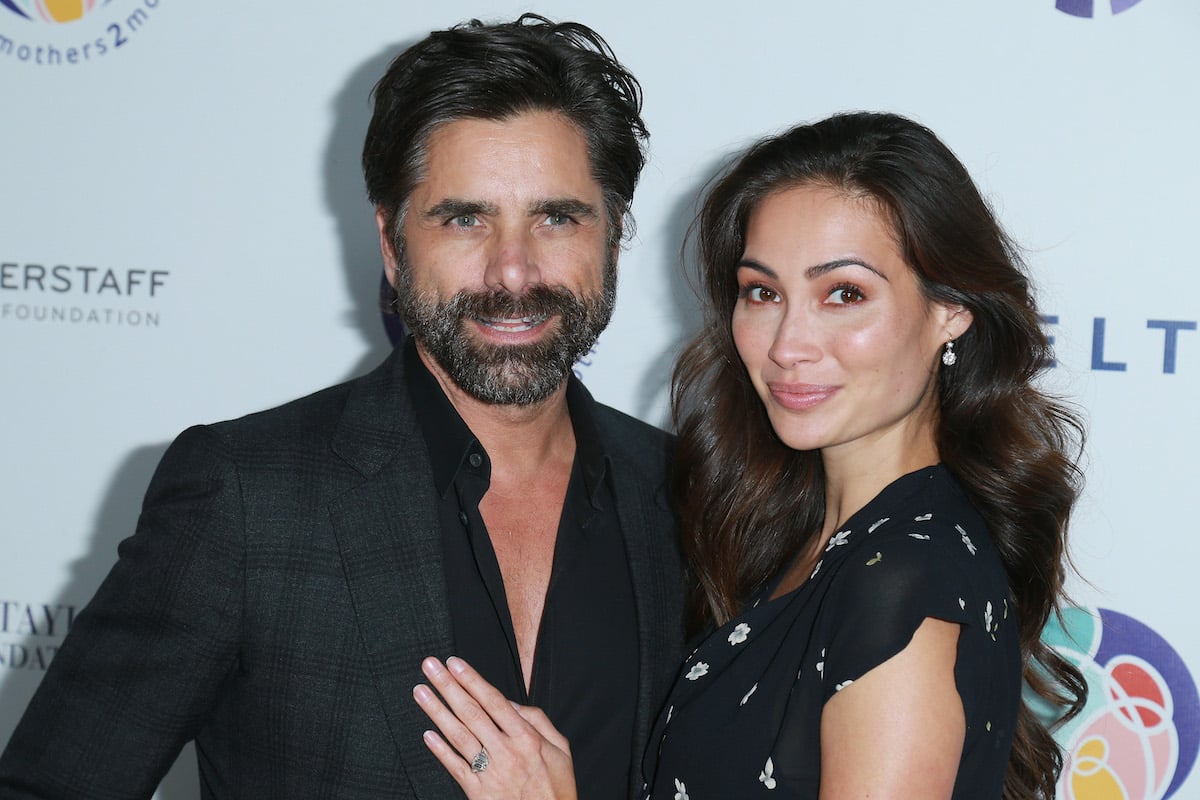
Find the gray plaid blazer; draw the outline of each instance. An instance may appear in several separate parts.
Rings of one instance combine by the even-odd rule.
[[[0,759],[0,798],[149,798],[187,740],[196,741],[202,798],[417,798],[433,800],[463,796],[421,741],[429,723],[411,697],[422,656],[451,654],[452,642],[430,462],[405,387],[400,347],[379,368],[360,378],[266,412],[183,432],[165,453],[147,492],[136,533],[118,546],[119,560],[69,633]],[[615,495],[635,593],[641,659],[633,764],[639,765],[650,726],[678,666],[682,641],[681,578],[674,520],[663,491],[670,437],[652,427],[597,403],[595,415],[611,459]],[[641,787],[635,767],[630,795]]]

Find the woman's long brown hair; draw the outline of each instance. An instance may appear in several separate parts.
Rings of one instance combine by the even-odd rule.
[[[937,443],[941,460],[962,485],[987,524],[1001,556],[1017,606],[1026,686],[1070,719],[1086,701],[1086,683],[1077,669],[1041,643],[1042,628],[1063,602],[1068,521],[1082,482],[1075,460],[1082,448],[1083,426],[1073,410],[1035,386],[1034,379],[1050,362],[1050,353],[1021,258],[959,160],[929,129],[892,114],[855,113],[838,115],[758,142],[709,187],[696,227],[705,318],[703,328],[683,351],[672,378],[672,409],[678,437],[673,483],[687,555],[696,581],[692,607],[695,625],[722,624],[799,551],[814,544],[824,521],[824,476],[819,451],[792,451],[776,437],[736,351],[729,326],[737,296],[736,271],[750,214],[769,194],[796,186],[823,185],[876,201],[890,218],[903,254],[929,299],[970,308],[974,323],[956,342],[957,365],[939,372]],[[1064,760],[1046,725],[1022,702],[1003,797],[1007,800],[1051,799]]]

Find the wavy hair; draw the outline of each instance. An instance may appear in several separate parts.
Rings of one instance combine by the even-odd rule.
[[[1019,613],[1024,680],[1033,691],[1070,718],[1086,700],[1086,685],[1079,670],[1041,643],[1041,629],[1062,604],[1067,560],[1065,530],[1083,478],[1075,462],[1083,444],[1083,425],[1072,409],[1035,386],[1034,379],[1049,362],[1050,352],[1021,257],[959,160],[928,128],[898,115],[862,112],[841,114],[759,141],[710,185],[693,231],[699,251],[703,328],[682,353],[673,375],[671,401],[678,438],[672,488],[680,511],[685,551],[694,576],[693,623],[723,624],[796,553],[813,544],[823,525],[825,481],[819,451],[794,451],[778,440],[736,351],[730,323],[737,297],[736,266],[743,253],[749,216],[768,195],[797,186],[820,185],[876,201],[889,217],[902,254],[929,300],[968,307],[974,322],[956,342],[957,365],[938,374],[936,440],[942,462],[960,482],[989,527],[1004,564]],[[1064,760],[1047,727],[1022,702],[1003,797],[1007,800],[1051,798]]]
[[[434,32],[397,55],[373,90],[374,109],[364,142],[362,163],[369,200],[387,214],[393,240],[402,226],[407,199],[424,174],[428,138],[440,125],[460,119],[504,120],[529,111],[557,111],[573,123],[586,139],[592,173],[603,190],[611,244],[630,231],[629,207],[645,160],[644,143],[649,134],[641,117],[642,95],[639,82],[617,59],[606,41],[591,28],[576,22],[555,22],[528,12],[512,22],[485,24],[477,20]]]

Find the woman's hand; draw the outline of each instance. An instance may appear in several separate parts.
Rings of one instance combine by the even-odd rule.
[[[438,694],[422,683],[413,689],[413,697],[441,732],[426,731],[423,738],[430,750],[465,792],[469,800],[575,800],[576,793],[572,761],[568,742],[540,709],[513,704],[461,659],[450,657],[444,665],[434,657],[422,661],[422,670]]]

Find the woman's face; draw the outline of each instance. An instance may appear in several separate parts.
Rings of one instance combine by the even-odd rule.
[[[780,439],[795,450],[820,450],[827,461],[832,452],[857,453],[884,459],[914,445],[932,447],[936,405],[936,373],[944,343],[962,333],[970,323],[969,311],[932,302],[922,294],[916,276],[903,259],[889,221],[874,199],[855,197],[825,186],[798,186],[779,191],[762,200],[749,219],[744,253],[737,269],[739,295],[732,318],[732,334],[742,360]]]

